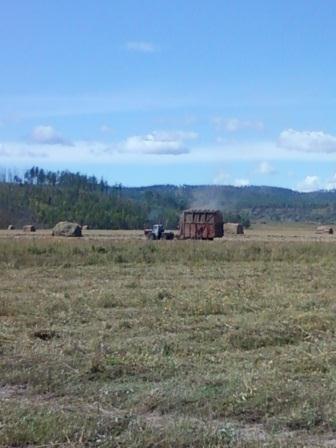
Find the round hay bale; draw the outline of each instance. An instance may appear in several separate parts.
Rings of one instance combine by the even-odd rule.
[[[242,224],[238,223],[225,223],[224,226],[224,235],[225,233],[230,234],[244,234],[244,228]]]
[[[23,231],[26,232],[35,232],[36,230],[35,226],[33,225],[27,225],[23,226]]]
[[[9,225],[8,228],[8,230],[15,230],[15,226],[13,225]]]
[[[52,231],[52,236],[74,237],[81,237],[82,235],[82,229],[80,225],[76,223],[64,221],[63,223],[63,221],[56,224]]]
[[[328,226],[322,225],[323,226],[318,226],[315,233],[318,234],[332,234],[334,233],[333,228]]]
[[[87,225],[83,225],[82,228],[82,230],[89,230],[89,226]]]

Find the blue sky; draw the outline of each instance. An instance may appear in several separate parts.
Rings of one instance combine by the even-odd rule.
[[[21,169],[36,165],[49,169],[69,169],[103,176],[111,183],[120,182],[126,185],[146,185],[158,183],[193,184],[276,185],[307,191],[316,189],[336,187],[336,66],[334,55],[336,8],[334,0],[176,0],[101,0],[94,2],[90,0],[6,0],[1,6],[0,51],[0,167]]]

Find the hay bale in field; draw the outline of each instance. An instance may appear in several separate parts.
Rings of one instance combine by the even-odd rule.
[[[238,223],[225,223],[224,226],[224,234],[244,234],[244,228],[242,224]]]
[[[36,230],[35,226],[33,225],[27,225],[23,226],[23,231],[26,232],[35,232]]]
[[[15,226],[13,225],[9,225],[8,228],[8,230],[15,230]]]
[[[64,221],[65,222],[60,222],[56,224],[52,231],[52,236],[74,237],[81,237],[82,235],[82,229],[80,225],[76,223]]]
[[[82,228],[82,230],[89,230],[89,226],[87,225],[83,225]]]
[[[332,227],[326,226],[318,226],[316,229],[315,233],[318,234],[333,234],[334,232]]]

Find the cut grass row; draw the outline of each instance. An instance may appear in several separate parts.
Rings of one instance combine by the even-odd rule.
[[[0,343],[0,444],[7,446],[39,445],[137,447],[218,447],[223,446],[256,447],[263,443],[267,446],[327,446],[336,428],[336,318],[335,295],[336,279],[331,261],[336,251],[336,246],[316,243],[179,242],[159,244],[135,241],[96,243],[68,241],[1,242]]]
[[[279,261],[290,262],[316,262],[322,259],[326,263],[332,263],[336,255],[336,244],[331,241],[286,243],[265,241],[259,242],[224,240],[216,240],[212,242],[202,241],[174,241],[170,242],[124,241],[100,241],[95,243],[89,240],[66,239],[68,240],[18,240],[0,240],[0,265],[15,268],[41,266],[60,266],[67,267],[79,265],[91,265],[111,263],[178,263],[183,262],[193,265],[201,265],[206,262],[213,263],[227,262],[262,261],[266,263]]]

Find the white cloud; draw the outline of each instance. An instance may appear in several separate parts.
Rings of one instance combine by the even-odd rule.
[[[152,43],[151,42],[141,41],[130,41],[125,44],[125,48],[130,51],[144,53],[153,53],[158,51],[158,47]]]
[[[243,179],[243,178],[241,179],[236,179],[234,183],[235,186],[239,187],[243,187],[247,186],[251,184],[249,180],[247,179]]]
[[[60,134],[51,126],[47,125],[41,125],[35,127],[32,131],[28,140],[32,143],[38,144],[57,145],[67,145],[72,144],[67,140]]]
[[[216,117],[212,120],[217,130],[224,130],[231,133],[237,132],[243,130],[255,130],[259,131],[263,130],[264,126],[263,121],[247,120],[241,120],[237,118],[232,118]]]
[[[336,172],[331,178],[327,180],[326,185],[325,189],[326,188],[328,190],[335,190],[336,188]]]
[[[265,161],[264,161],[259,164],[257,172],[260,174],[264,175],[268,175],[275,174],[276,172],[276,171],[272,165],[269,162]]]
[[[224,171],[222,170],[220,170],[215,176],[213,180],[214,185],[227,184],[229,183],[230,175]]]
[[[318,176],[314,175],[307,175],[304,180],[297,185],[298,190],[304,192],[308,192],[315,191],[321,189],[320,180]]]
[[[214,163],[219,168],[229,161],[255,161],[255,173],[267,175],[274,172],[273,164],[277,159],[295,163],[299,161],[312,162],[331,162],[336,163],[336,153],[322,153],[293,151],[280,146],[276,141],[268,140],[262,140],[258,141],[226,139],[212,144],[203,144],[198,140],[198,133],[191,131],[154,131],[146,135],[132,135],[121,141],[115,140],[108,143],[102,139],[98,141],[68,141],[50,126],[38,126],[32,134],[33,138],[26,142],[14,141],[0,142],[0,157],[8,159],[12,153],[13,163],[19,163],[21,159],[29,158],[33,163],[37,163],[33,158],[48,157],[49,161],[61,162],[65,163],[72,162],[80,157],[81,163],[111,163],[122,164],[126,163],[159,165],[164,164],[197,164]],[[323,181],[322,186],[327,185],[327,180]],[[223,177],[218,180],[224,184]]]
[[[4,158],[8,158],[11,157],[11,153],[10,152],[6,147],[4,144],[0,144],[0,157]]]
[[[49,162],[62,163],[70,163],[74,162],[87,163],[94,163],[99,161],[104,162],[112,161],[113,155],[117,150],[108,145],[102,142],[88,141],[78,141],[71,143],[57,146],[48,144],[37,144],[21,142],[4,142],[0,144],[0,160],[4,159],[9,159],[11,163],[19,163],[23,162],[36,163],[40,160],[48,159]]]
[[[278,142],[280,147],[291,150],[308,153],[336,153],[336,136],[331,135],[325,133],[321,131],[298,131],[291,129],[287,129],[280,134]]]
[[[195,138],[194,134],[176,133],[154,132],[143,136],[133,136],[126,139],[120,146],[120,152],[133,153],[152,155],[180,155],[189,153],[190,151],[185,145],[184,140]]]
[[[48,151],[42,147],[34,148],[34,146],[26,143],[15,143],[0,143],[0,158],[4,158],[4,159],[8,158],[11,162],[15,160],[19,161],[25,159],[44,159],[48,157]]]
[[[184,146],[182,141],[165,141],[141,137],[131,137],[122,142],[109,144],[97,141],[76,141],[71,145],[59,145],[55,151],[56,147],[48,144],[35,144],[19,142],[5,142],[0,145],[0,161],[6,162],[6,160],[13,164],[19,164],[25,162],[36,163],[40,160],[58,163],[75,163],[75,162],[96,164],[97,163],[136,164],[141,165],[150,163],[154,164],[169,163],[173,163],[173,159],[184,157],[189,157],[189,149]],[[164,163],[162,160],[164,155]]]
[[[34,133],[34,138],[27,142],[4,142],[0,143],[0,159],[10,159],[12,163],[21,162],[28,160],[33,160],[36,164],[38,160],[47,158],[49,161],[66,163],[80,160],[83,163],[136,163],[140,164],[147,163],[161,163],[163,154],[170,164],[177,155],[187,157],[191,156],[190,151],[186,144],[187,140],[195,140],[198,135],[194,132],[185,132],[181,131],[171,132],[153,132],[144,136],[131,136],[123,141],[107,143],[100,141],[80,141],[68,142],[63,139],[61,141],[57,133],[57,139],[52,131],[45,132]],[[56,141],[63,143],[58,145],[56,151]],[[145,162],[144,155],[148,156]]]
[[[192,131],[155,131],[151,134],[154,135],[157,139],[166,140],[195,140],[198,138],[198,134],[196,132]]]
[[[99,129],[100,131],[101,132],[107,134],[105,133],[109,133],[113,132],[113,130],[110,126],[106,124],[102,124]]]

